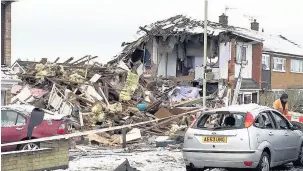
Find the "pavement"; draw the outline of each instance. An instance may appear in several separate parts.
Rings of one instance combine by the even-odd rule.
[[[143,148],[139,148],[135,147],[131,149],[114,149],[98,148],[82,146],[78,149],[82,150],[74,150],[70,151],[70,156],[69,171],[94,171],[92,170],[105,171],[114,170],[122,163],[127,159],[131,167],[141,171],[165,171],[169,170],[174,171],[185,171],[185,167],[181,151],[176,148],[149,148],[151,147]],[[294,168],[291,163],[286,165],[272,169],[272,171],[303,171],[303,167],[301,168]],[[203,171],[225,171],[225,169],[207,169]]]

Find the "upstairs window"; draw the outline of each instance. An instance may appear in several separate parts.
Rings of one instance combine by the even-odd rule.
[[[290,69],[291,67],[290,71],[293,72],[299,73],[303,73],[303,60],[301,60],[291,59],[291,65]]]
[[[236,63],[240,63],[239,64],[243,62],[246,62],[247,60],[247,50],[248,46],[244,45],[238,45],[237,48]]]
[[[270,56],[268,55],[263,54],[262,57],[262,69],[265,70],[269,70],[270,68]]]
[[[284,72],[285,72],[286,60],[285,58],[274,57],[273,60],[273,71]]]

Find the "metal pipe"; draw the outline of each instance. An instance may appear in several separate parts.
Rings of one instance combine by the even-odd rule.
[[[208,0],[205,0],[204,15],[204,58],[203,63],[204,69],[203,86],[203,106],[205,109],[206,105],[206,84],[207,82],[206,77],[207,61],[207,27],[208,23],[207,19],[208,7]]]

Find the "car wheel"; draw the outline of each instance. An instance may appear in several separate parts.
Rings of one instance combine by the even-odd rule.
[[[254,170],[259,171],[269,171],[270,169],[270,160],[269,155],[265,152],[263,152],[260,159],[259,163],[256,169]]]
[[[296,166],[303,166],[303,145],[302,143],[300,150],[299,155],[297,160],[293,162],[293,165]]]
[[[186,171],[197,171],[197,169],[190,166],[186,166]]]
[[[24,144],[20,146],[20,150],[35,150],[40,148],[40,144],[38,143],[27,143],[29,144]]]

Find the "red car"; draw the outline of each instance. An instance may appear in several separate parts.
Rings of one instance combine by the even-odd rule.
[[[20,141],[29,139],[28,134],[28,126],[30,121],[31,113],[35,106],[25,105],[12,105],[10,106],[1,106],[1,144]],[[32,139],[46,137],[68,133],[68,129],[66,124],[63,119],[62,115],[55,119],[55,115],[52,115],[45,113],[42,121],[39,126],[34,127],[32,134]],[[1,148],[1,151],[26,150],[31,150],[40,148],[40,143],[29,143],[27,144],[23,144],[11,146],[5,146]]]

